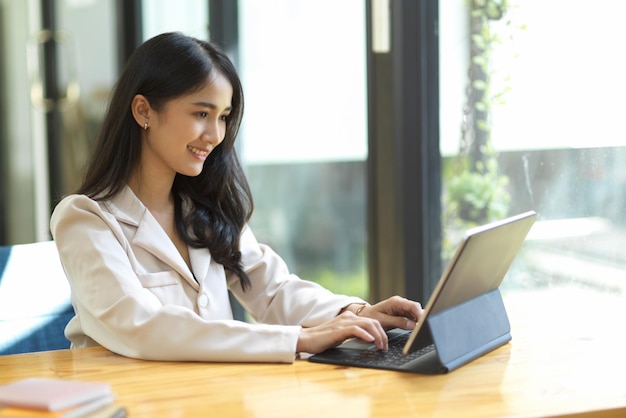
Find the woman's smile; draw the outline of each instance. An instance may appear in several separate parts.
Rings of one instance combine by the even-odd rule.
[[[194,156],[200,159],[205,160],[208,156],[212,150],[212,147],[208,149],[204,149],[195,147],[190,145],[186,146],[191,152]]]

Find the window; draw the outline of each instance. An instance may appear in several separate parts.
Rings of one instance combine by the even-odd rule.
[[[299,0],[264,2],[252,0],[239,0],[239,65],[246,98],[246,111],[239,140],[242,147],[241,155],[255,199],[255,211],[251,224],[259,241],[268,243],[284,258],[292,271],[302,277],[319,282],[334,291],[367,297],[366,220],[366,183],[367,131],[365,7],[363,1]]]
[[[175,0],[142,0],[142,12],[143,40],[147,40],[161,33],[173,31],[181,31],[187,35],[196,37],[200,39],[206,39],[208,32],[208,23],[209,13],[207,0],[186,0],[184,4]]]
[[[467,225],[532,209],[539,213],[539,219],[503,284],[503,292],[511,298],[530,293],[554,298],[556,308],[565,299],[579,300],[581,310],[608,297],[623,294],[625,285],[626,198],[626,135],[622,124],[623,98],[626,94],[626,60],[620,52],[626,29],[621,21],[626,11],[626,4],[607,0],[591,3],[580,0],[555,1],[526,0],[515,2],[483,2],[486,6],[504,3],[505,10],[468,9],[465,1],[440,1],[441,147],[443,170],[446,243],[450,249],[456,241],[454,231]],[[478,19],[485,13],[491,14],[492,19]]]

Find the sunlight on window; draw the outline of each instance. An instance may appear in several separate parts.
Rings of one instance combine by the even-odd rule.
[[[626,135],[622,126],[623,98],[626,94],[626,55],[622,54],[621,40],[626,39],[626,27],[622,24],[626,3],[606,0],[590,3],[580,0],[523,0],[509,3],[504,15],[486,21],[480,33],[469,36],[470,28],[475,28],[465,1],[440,1],[441,63],[441,150],[444,160],[444,188],[447,230],[454,228],[460,218],[468,222],[485,222],[491,212],[502,216],[532,209],[539,213],[539,218],[503,286],[507,291],[572,289],[599,294],[620,295],[625,294],[626,260],[626,217]],[[470,94],[482,89],[487,99],[481,102],[471,102]],[[462,199],[471,199],[472,211],[461,212]],[[478,55],[476,43],[491,48],[486,55]],[[483,78],[475,77],[469,82],[477,67],[486,71]],[[485,142],[472,149],[480,134],[486,137]],[[482,126],[476,117],[485,117]],[[468,179],[460,185],[459,178]]]
[[[246,98],[246,113],[242,127],[244,142],[243,159],[250,163],[337,161],[360,161],[365,159],[367,154],[366,126],[367,102],[366,98],[365,11],[362,1],[307,0],[289,1],[264,1],[249,0],[240,2],[240,29],[241,39],[240,52]]]
[[[255,211],[250,223],[259,240],[272,246],[287,262],[292,272],[303,278],[315,281],[336,292],[368,297],[366,208],[367,108],[365,3],[361,0],[275,0],[269,1],[239,0],[239,45],[241,76],[245,94],[246,108],[239,140],[242,158],[255,200]]]

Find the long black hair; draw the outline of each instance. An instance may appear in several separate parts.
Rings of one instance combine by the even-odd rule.
[[[232,109],[227,119],[225,138],[209,155],[200,174],[194,177],[176,174],[172,189],[175,206],[175,219],[177,231],[187,244],[196,248],[208,248],[213,258],[239,277],[242,288],[250,287],[250,282],[242,267],[239,246],[241,231],[252,215],[253,203],[250,189],[236,154],[234,144],[241,121],[244,107],[243,90],[236,69],[226,54],[213,44],[175,32],[158,35],[145,42],[135,50],[129,59],[113,91],[107,112],[82,184],[77,192],[98,200],[107,200],[120,192],[139,163],[141,152],[141,128],[132,116],[131,105],[134,95],[141,94],[147,98],[152,108],[159,111],[171,100],[196,91],[205,86],[211,74],[217,70],[230,81],[233,90]]]

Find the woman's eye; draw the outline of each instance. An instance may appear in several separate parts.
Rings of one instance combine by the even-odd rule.
[[[222,115],[220,118],[221,120],[227,122],[230,116],[231,115]]]
[[[208,116],[208,112],[198,112],[198,116],[202,118],[206,118]]]

